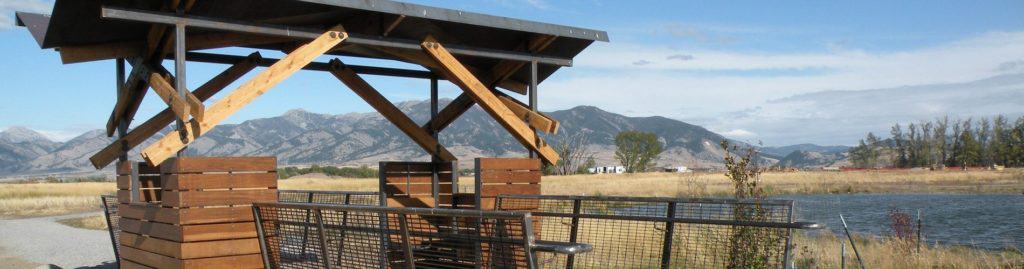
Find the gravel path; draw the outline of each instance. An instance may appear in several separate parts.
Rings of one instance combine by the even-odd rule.
[[[37,264],[52,264],[65,268],[114,268],[113,263],[114,257],[109,234],[104,231],[90,230],[71,227],[55,222],[62,219],[94,216],[100,212],[83,213],[57,216],[21,219],[0,219],[0,257],[7,256]],[[7,268],[5,264],[0,264],[0,268]]]

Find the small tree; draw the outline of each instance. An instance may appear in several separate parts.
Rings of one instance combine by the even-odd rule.
[[[586,160],[592,159],[593,153],[588,150],[589,140],[585,132],[580,132],[573,135],[565,136],[555,145],[555,150],[562,157],[555,166],[554,169],[555,174],[566,175],[574,174],[578,172]]]
[[[624,131],[617,134],[615,141],[616,147],[615,157],[623,166],[628,173],[642,172],[647,170],[653,166],[659,155],[663,151],[663,147],[654,133],[650,133],[637,131]]]
[[[758,162],[757,152],[751,147],[742,150],[726,141],[722,141],[721,146],[725,152],[724,161],[726,168],[725,176],[733,182],[734,190],[734,197],[739,200],[752,201],[751,203],[736,203],[733,208],[733,218],[737,221],[768,221],[768,211],[762,207],[761,202],[766,196],[760,184],[760,176],[765,170]],[[726,268],[767,268],[774,245],[772,241],[781,238],[782,234],[774,229],[766,231],[755,227],[745,226],[734,226],[729,239],[730,246],[728,263]],[[731,152],[745,152],[741,155],[735,155]]]

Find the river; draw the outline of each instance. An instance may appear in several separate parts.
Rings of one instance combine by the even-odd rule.
[[[898,208],[912,215],[915,219],[919,209],[923,220],[923,236],[927,244],[961,245],[993,250],[1014,248],[1024,250],[1024,195],[1016,194],[823,194],[821,195],[797,195],[773,197],[780,199],[791,199],[796,201],[796,215],[798,221],[813,221],[826,224],[834,233],[842,234],[842,225],[839,218],[840,212],[845,217],[852,233],[880,235],[891,235],[890,221],[888,215],[890,209]]]

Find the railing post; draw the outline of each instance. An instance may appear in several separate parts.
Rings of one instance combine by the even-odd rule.
[[[262,223],[262,217],[258,206],[254,205],[252,207],[254,219],[258,236],[258,239],[263,261],[264,265],[264,268],[271,268],[270,258],[270,254],[267,247],[266,238],[265,232]]]
[[[784,268],[794,268],[791,264],[789,259],[790,257],[793,232],[791,228],[786,228],[786,239],[784,252],[783,257],[783,264]],[[787,212],[788,214],[787,218],[789,223],[794,223],[794,216],[793,211],[795,207],[795,200],[789,204]]]
[[[525,242],[524,247],[526,258],[527,267],[530,269],[535,269],[539,268],[536,253],[533,249],[534,237],[533,233],[534,229],[532,221],[532,215],[528,212],[526,212],[522,219],[523,227],[524,240]]]
[[[398,214],[401,237],[403,248],[404,253],[405,251],[406,267],[409,269],[415,269],[415,264],[413,252],[410,240],[409,229],[408,231],[407,215],[403,213]]]
[[[666,215],[669,220],[665,222],[665,232],[663,242],[661,265],[661,268],[665,269],[670,267],[672,252],[672,248],[674,229],[674,221],[676,209],[677,203],[675,202],[669,202],[667,208],[667,215]]]
[[[113,245],[114,254],[115,258],[115,263],[119,265],[120,260],[119,257],[119,243],[115,235],[113,227],[114,227],[110,217],[111,211],[107,201],[108,198],[102,196],[100,197],[104,208],[104,217],[107,224],[109,236]]]
[[[579,217],[581,209],[581,199],[573,199],[573,204],[571,224],[570,230],[569,241],[571,243],[576,243],[578,237]],[[566,262],[566,268],[573,268],[574,264],[575,256],[574,254],[568,254]]]
[[[303,242],[301,250],[301,255],[305,256],[307,248],[308,242],[309,228],[310,214],[310,210],[307,209],[305,213],[305,224],[303,227],[303,233],[302,242]],[[313,199],[313,192],[307,192],[307,203],[312,203]]]
[[[342,219],[339,239],[338,240],[338,264],[340,267],[341,260],[343,254],[344,246],[345,232],[348,228],[347,223],[349,212],[344,210],[342,213]],[[342,196],[344,197],[343,204],[346,205],[350,205],[351,194],[347,193]]]
[[[320,246],[320,255],[324,268],[330,268],[328,247],[325,230],[322,217],[322,210],[318,208],[315,211],[316,222],[318,226]]]

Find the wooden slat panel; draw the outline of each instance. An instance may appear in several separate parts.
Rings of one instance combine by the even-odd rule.
[[[184,142],[179,132],[170,132],[142,151],[143,158],[151,164],[160,164],[216,126],[233,114],[296,72],[339,44],[348,37],[343,28],[339,25],[327,31],[314,40],[309,42],[293,51],[277,62],[253,77],[234,91],[208,107],[202,121],[192,120],[181,131],[186,134]]]
[[[119,261],[120,269],[150,269],[155,267],[152,267],[140,264],[130,261],[122,259]]]
[[[480,172],[476,177],[480,178],[481,183],[487,184],[492,183],[541,183],[541,171],[511,171],[489,170],[485,170]]]
[[[119,209],[119,213],[122,217],[162,223],[187,225],[192,224],[200,224],[221,223],[253,221],[252,210],[250,206],[225,207],[203,208],[188,208],[178,209],[161,207],[157,205],[129,204],[131,205],[120,205]]]
[[[276,202],[277,198],[277,189],[257,189],[255,190],[236,190],[214,191],[163,191],[162,200],[162,205],[172,207],[220,206],[225,205],[240,205],[251,204],[257,202]]]
[[[428,173],[432,171],[430,163],[414,162],[381,162],[381,166],[384,167],[380,170],[384,173],[389,173],[417,172],[426,172]],[[443,172],[451,172],[452,168],[451,163],[444,163],[438,166],[438,171]]]
[[[277,175],[274,173],[231,173],[229,174],[177,174],[165,175],[162,184],[163,190],[185,190],[208,189],[247,188],[272,188],[277,186]]]
[[[541,163],[539,159],[519,158],[478,158],[479,170],[541,170]]]
[[[276,157],[186,157],[182,158],[171,158],[161,166],[162,173],[191,173],[214,172],[239,172],[276,171]]]
[[[385,179],[385,182],[391,184],[403,184],[407,183],[416,184],[428,184],[432,183],[432,177],[428,175],[424,176],[424,175],[407,176],[401,175],[395,175],[391,176],[387,176]],[[438,177],[443,181],[445,177]]]
[[[161,176],[155,175],[147,175],[139,177],[141,188],[145,188],[149,189],[154,188],[161,188]],[[116,176],[116,184],[118,189],[126,190],[131,188],[131,176]]]
[[[159,167],[155,167],[151,166],[147,163],[143,162],[139,162],[139,174],[161,174]],[[122,162],[117,165],[116,172],[119,175],[131,175],[131,162]]]
[[[500,194],[541,194],[541,184],[507,184],[505,185],[484,185],[480,187],[481,197],[495,197]]]
[[[126,232],[122,232],[120,236],[120,241],[121,245],[162,255],[182,259],[191,259],[217,257],[260,253],[258,239],[254,238],[195,242],[182,243],[150,237],[141,236],[136,234]]]
[[[144,251],[125,246],[122,246],[120,254],[123,259],[132,261],[141,265],[164,269],[197,268],[236,268],[240,269],[259,268],[263,268],[263,262],[260,254],[250,254],[231,256],[183,260],[179,260],[174,258]]]
[[[219,240],[253,238],[257,236],[254,224],[251,222],[231,223],[186,225],[182,226],[156,222],[146,222],[128,218],[121,218],[119,227],[124,231],[177,242],[189,242]]]
[[[162,201],[162,194],[160,189],[140,189],[140,198],[144,201],[135,201],[138,202],[153,202]],[[131,190],[118,190],[117,193],[118,202],[123,204],[126,203],[131,203]]]

